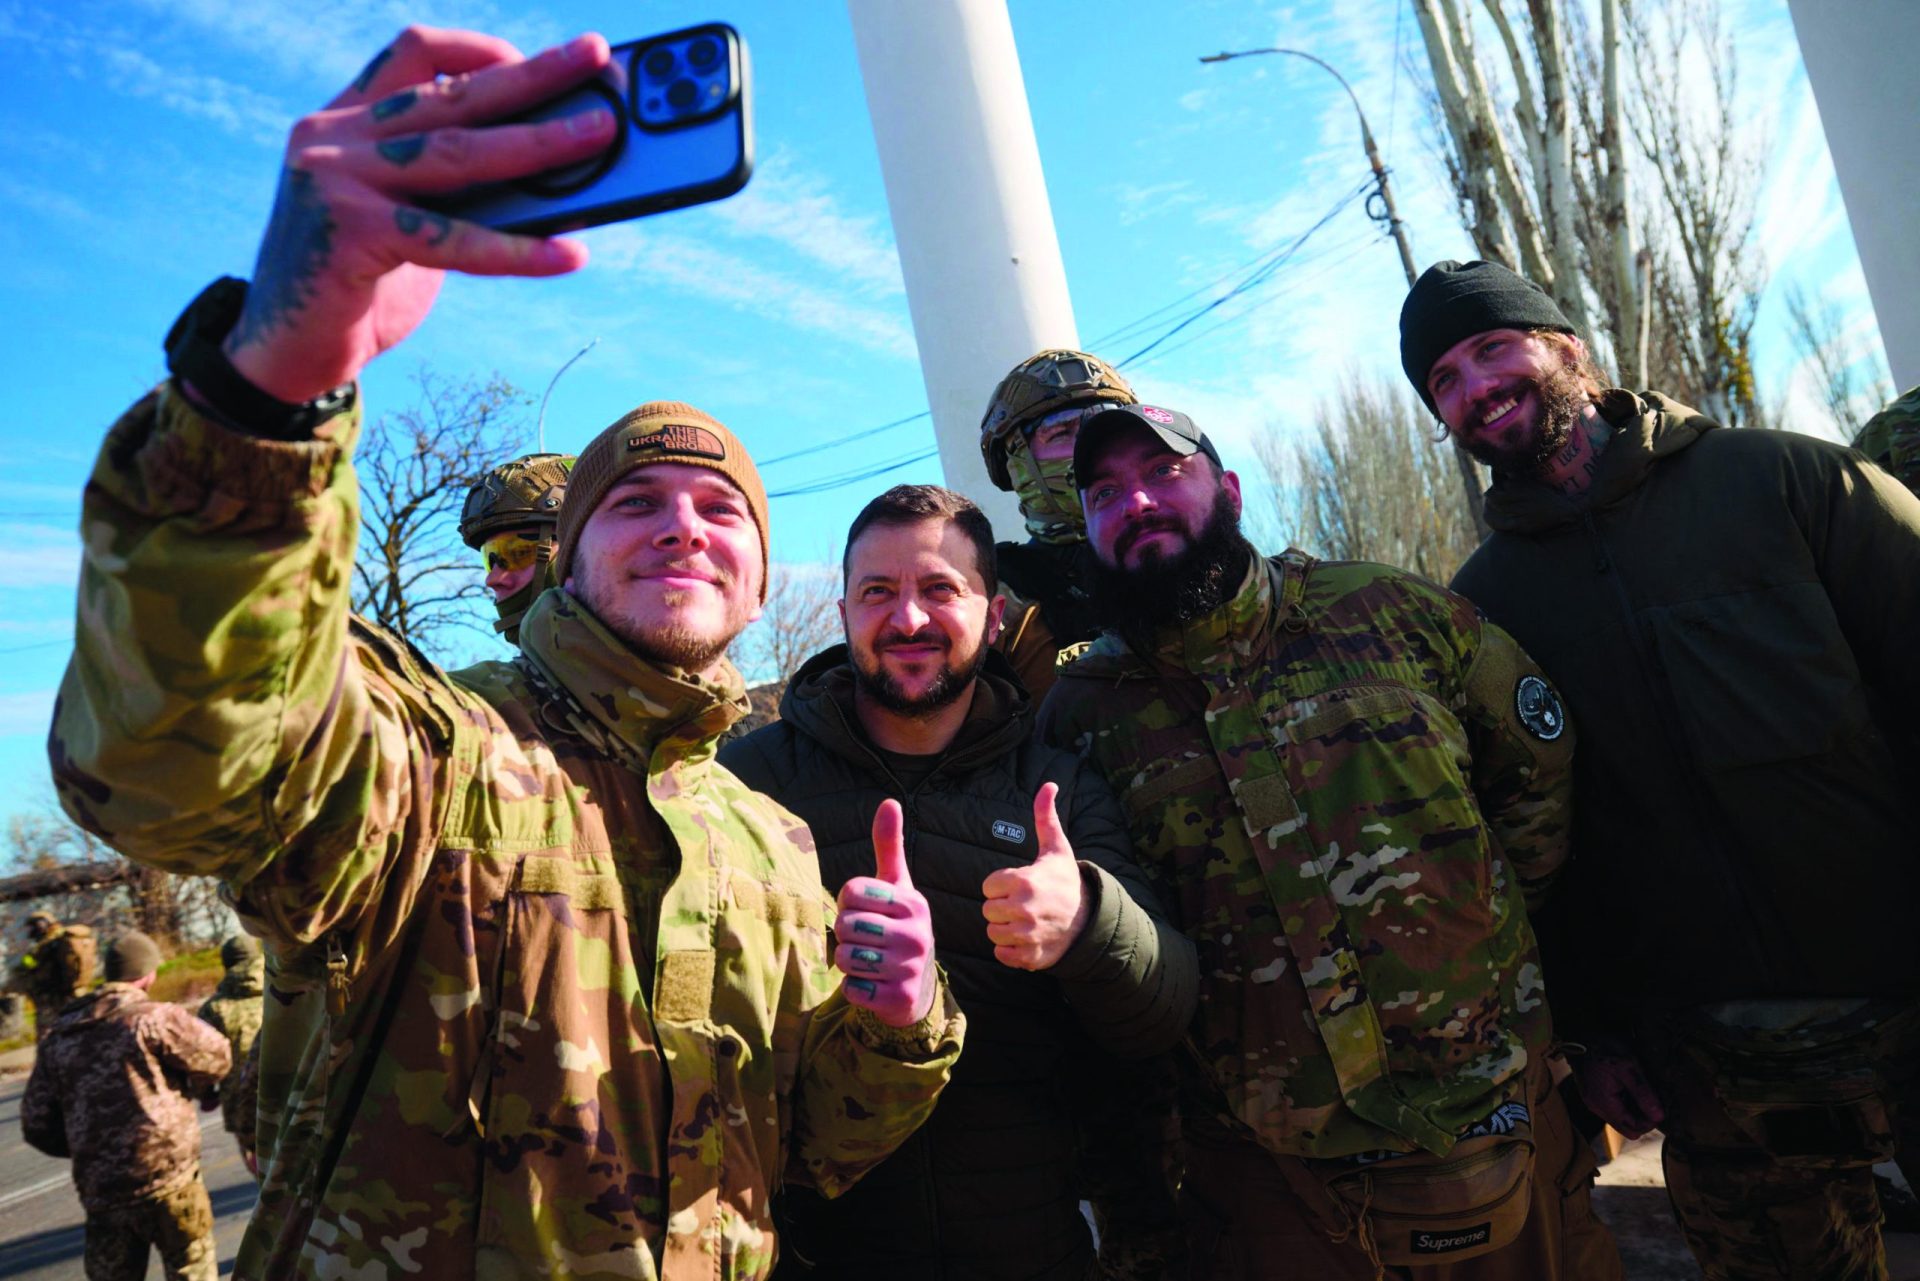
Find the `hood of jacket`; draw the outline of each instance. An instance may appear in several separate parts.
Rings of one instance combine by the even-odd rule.
[[[1707,431],[1719,427],[1717,422],[1657,392],[1636,393],[1616,388],[1605,391],[1597,402],[1600,414],[1614,430],[1603,448],[1591,487],[1582,497],[1570,497],[1536,479],[1497,474],[1486,495],[1485,517],[1492,530],[1513,533],[1536,533],[1577,522],[1586,511],[1604,509],[1625,498],[1642,483],[1655,463],[1690,446]]]
[[[873,744],[860,726],[855,706],[854,675],[848,647],[842,642],[807,660],[790,681],[780,703],[781,718],[841,756],[867,766],[878,760]],[[969,714],[942,756],[939,771],[968,772],[1014,750],[1031,735],[1032,703],[1007,660],[996,650],[989,650],[978,675]]]

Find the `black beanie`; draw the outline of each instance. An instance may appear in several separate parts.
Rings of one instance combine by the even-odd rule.
[[[1436,361],[1459,341],[1493,329],[1549,329],[1574,334],[1575,328],[1544,289],[1500,264],[1477,260],[1464,263],[1446,259],[1429,267],[1416,281],[1403,304],[1400,319],[1402,365],[1405,374],[1430,411],[1438,413],[1426,387],[1427,377]]]

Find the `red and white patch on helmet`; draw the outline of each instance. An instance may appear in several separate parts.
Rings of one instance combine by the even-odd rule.
[[[1140,412],[1145,417],[1160,424],[1170,424],[1174,422],[1175,414],[1159,407],[1142,405]]]

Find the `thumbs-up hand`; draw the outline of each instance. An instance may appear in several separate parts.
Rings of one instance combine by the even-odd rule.
[[[867,1008],[885,1024],[906,1028],[926,1017],[934,998],[933,934],[927,901],[913,886],[904,854],[904,815],[897,800],[883,800],[873,820],[876,876],[850,878],[839,891],[834,964],[844,974],[843,991],[849,1003]]]
[[[1077,861],[1054,808],[1059,786],[1050,782],[1043,785],[1034,800],[1034,826],[1039,852],[1030,866],[995,870],[983,881],[983,913],[998,962],[1010,967],[1039,971],[1055,965],[1084,928],[1089,910]]]

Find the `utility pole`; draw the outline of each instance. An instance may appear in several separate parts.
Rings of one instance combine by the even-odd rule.
[[[1292,48],[1268,47],[1203,56],[1198,60],[1203,63],[1220,63],[1243,57],[1278,54],[1300,58],[1319,66],[1337,80],[1352,102],[1358,121],[1365,152],[1375,180],[1375,191],[1368,196],[1366,207],[1369,218],[1386,226],[1396,246],[1409,288],[1417,281],[1419,273],[1403,223],[1398,214],[1386,168],[1363,110],[1350,84],[1340,72],[1316,55]],[[1453,451],[1462,481],[1466,504],[1478,536],[1484,539],[1490,531],[1484,520],[1482,483],[1476,463],[1456,441]]]
[[[563,374],[576,362],[587,354],[601,340],[596,336],[559,367],[551,379],[542,398],[537,419],[537,452],[546,453],[544,427],[547,403],[555,386]]]

